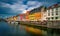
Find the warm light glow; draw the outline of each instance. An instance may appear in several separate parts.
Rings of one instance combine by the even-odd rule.
[[[24,10],[23,13],[26,13],[27,10]]]

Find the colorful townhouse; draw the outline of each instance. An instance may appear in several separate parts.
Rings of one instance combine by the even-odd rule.
[[[39,7],[34,9],[30,11],[29,17],[30,21],[41,21],[46,20],[46,7],[42,6]]]

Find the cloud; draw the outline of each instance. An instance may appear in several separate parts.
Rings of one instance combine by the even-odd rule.
[[[8,12],[11,13],[17,13],[15,14],[19,13],[23,13],[21,12],[27,8],[27,5],[25,5],[19,2],[18,3],[14,3],[13,5],[6,3],[0,2],[2,8],[3,7],[9,8],[13,11],[15,12]]]
[[[26,10],[30,10],[29,11],[33,9],[41,6],[41,5],[50,6],[56,3],[57,2],[59,2],[60,0],[54,0],[56,1],[50,0],[46,0],[48,1],[42,0],[32,0],[34,1],[30,0],[0,0],[0,11],[1,9],[0,14],[3,13],[2,15],[6,16],[7,12],[9,16],[15,15],[23,13],[26,13]],[[1,13],[1,11],[2,11],[2,12]]]
[[[18,15],[16,14],[26,13],[26,9],[30,11],[31,10],[35,8],[39,7],[44,3],[37,1],[27,1],[27,4],[24,4],[23,1],[17,1],[17,2],[12,4],[1,2],[0,3],[1,4],[0,7],[3,7],[4,9],[4,7],[9,9],[8,11],[6,8],[7,12],[3,12],[3,13],[7,13],[10,14],[11,12],[11,15],[14,14]],[[0,11],[0,13],[1,13],[1,12]]]
[[[1,2],[0,1],[0,6],[5,7],[10,7],[11,5],[7,3]]]
[[[12,11],[15,11],[13,12],[8,12],[11,13],[17,13],[15,14],[23,13],[23,10],[24,12],[27,8],[27,10],[31,10],[38,7],[42,5],[41,2],[35,1],[27,1],[27,2],[26,6],[24,3],[23,5],[23,1],[17,1],[19,2],[15,3],[12,5],[8,3],[6,3],[0,2],[2,7],[6,7],[11,8]]]
[[[27,4],[29,6],[34,6],[41,5],[43,4],[37,1],[28,1]]]
[[[27,5],[16,3],[15,4],[11,6],[12,10],[17,11],[15,12],[22,11],[26,10],[27,6]]]
[[[42,2],[44,6],[48,7],[54,4],[56,4],[56,2],[49,2],[45,1],[47,2]]]
[[[17,3],[15,3],[11,6],[12,10],[18,11],[17,12],[17,14],[20,10],[22,14],[24,10],[25,12],[26,8],[27,10],[31,10],[35,8],[39,7],[43,4],[41,2],[35,1],[27,1],[27,4],[26,5],[24,4],[20,1]]]
[[[28,10],[31,10],[35,8],[40,7],[43,3],[42,2],[34,1],[28,1],[27,4],[29,6]]]

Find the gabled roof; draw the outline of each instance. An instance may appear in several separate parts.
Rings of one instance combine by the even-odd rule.
[[[56,8],[60,6],[60,3],[57,3],[53,5],[47,8],[47,9]]]
[[[39,7],[34,9],[30,11],[30,13],[41,12],[41,10],[43,7],[46,11],[46,7],[45,6],[41,6]]]

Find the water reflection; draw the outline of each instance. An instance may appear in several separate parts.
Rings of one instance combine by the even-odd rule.
[[[1,23],[0,21],[0,36],[59,36],[60,34],[59,35],[58,30],[54,31],[55,30],[51,31],[51,29],[43,30],[35,28],[22,25],[13,24],[9,24],[6,22],[2,21]]]
[[[20,25],[16,25],[12,24],[14,25],[10,24],[7,23],[3,21],[1,22],[0,23],[0,36],[30,36],[30,34],[29,34],[25,31],[24,26],[21,27]]]
[[[10,24],[7,23],[3,21],[1,22],[0,23],[0,35],[3,36],[41,36],[43,32],[43,31],[38,29],[26,26],[22,25]]]

